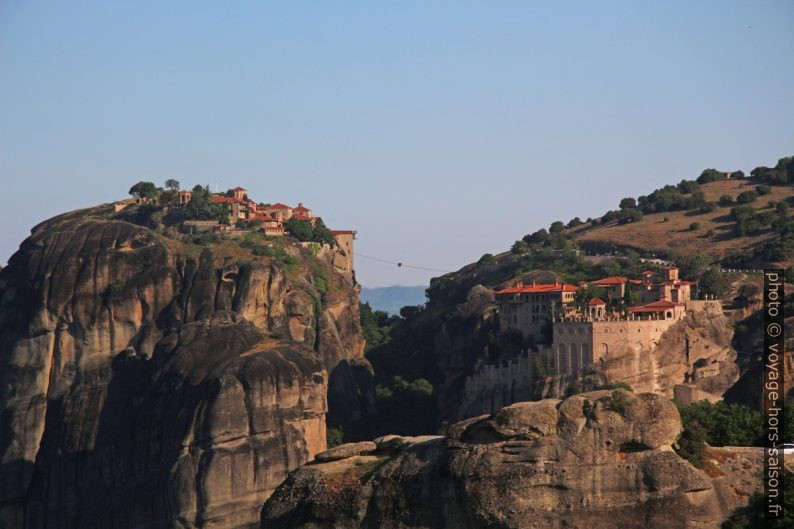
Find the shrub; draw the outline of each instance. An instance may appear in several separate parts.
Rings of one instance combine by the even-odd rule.
[[[606,383],[596,387],[597,390],[618,390],[618,389],[630,392],[634,392],[633,391],[632,387],[628,384],[624,382],[614,382],[610,383]]]
[[[116,300],[121,298],[126,288],[127,283],[121,280],[117,280],[108,286],[107,293],[108,298],[112,300]]]
[[[342,426],[336,427],[326,427],[326,433],[327,447],[332,448],[343,444],[344,432]]]
[[[712,212],[716,210],[718,206],[715,202],[705,202],[704,204],[700,206],[699,211],[699,212],[703,214]]]
[[[712,168],[708,168],[710,169],[705,169],[697,179],[695,183],[702,184],[714,181],[722,180],[726,179],[727,175],[725,173]]]
[[[691,231],[695,231],[699,229],[700,227],[700,223],[696,222],[689,224],[689,228]]]
[[[495,264],[496,260],[493,254],[487,253],[481,256],[477,263],[479,265],[486,265]]]
[[[721,195],[718,201],[719,205],[724,207],[733,205],[733,199],[730,195],[726,194],[722,194],[724,195]]]
[[[771,187],[767,185],[760,185],[755,187],[755,190],[758,196],[761,196],[766,195],[771,193]]]
[[[757,192],[753,190],[745,191],[741,193],[737,196],[736,201],[739,204],[744,204],[752,202],[756,200],[758,196]]]
[[[611,397],[606,401],[606,403],[609,409],[621,415],[625,414],[625,412],[629,402],[626,394],[622,389],[617,389],[612,391]]]
[[[691,422],[686,424],[676,443],[676,452],[682,457],[698,468],[703,468],[706,462],[706,448],[705,443],[707,435],[705,429],[697,422]]]

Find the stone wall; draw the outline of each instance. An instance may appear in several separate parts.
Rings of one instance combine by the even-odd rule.
[[[730,363],[732,350],[721,335],[731,330],[726,327],[721,302],[699,300],[686,303],[687,315],[686,319],[648,320],[566,320],[553,323],[553,344],[522,352],[508,361],[483,365],[464,381],[464,397],[460,418],[493,412],[503,406],[523,400],[530,400],[551,394],[560,394],[589,375],[597,375],[600,380],[626,382],[635,388],[662,393],[672,398],[674,389],[688,398],[717,398],[721,393],[717,383],[731,374],[726,362]],[[675,387],[686,381],[694,390]]]

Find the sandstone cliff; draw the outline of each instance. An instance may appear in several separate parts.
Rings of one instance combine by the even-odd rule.
[[[370,368],[363,358],[364,341],[359,327],[357,290],[351,279],[297,245],[284,244],[280,254],[290,258],[255,257],[232,241],[202,246],[166,238],[150,229],[114,219],[112,206],[63,214],[36,227],[0,274],[0,527],[96,528],[161,527],[246,527],[255,522],[262,503],[290,470],[325,448],[325,415],[328,409],[337,425],[371,412]]]
[[[318,529],[325,528],[563,528],[716,528],[734,509],[745,504],[749,493],[760,487],[761,451],[720,449],[719,477],[713,479],[678,456],[671,448],[682,427],[674,404],[660,395],[621,393],[622,399],[602,390],[565,399],[518,403],[490,415],[451,425],[445,438],[381,438],[374,444],[363,443],[341,447],[320,462],[306,465],[293,472],[268,500],[262,511],[262,528]]]

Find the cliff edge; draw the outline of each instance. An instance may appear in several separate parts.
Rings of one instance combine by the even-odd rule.
[[[350,278],[299,245],[283,241],[265,256],[257,256],[233,239],[206,245],[164,236],[156,230],[116,219],[112,205],[63,214],[37,226],[0,274],[0,527],[96,528],[167,527],[249,527],[257,521],[261,504],[292,469],[325,449],[326,411],[338,425],[371,412],[370,368],[363,356],[364,341],[359,324],[357,287]]]
[[[749,493],[760,486],[761,451],[752,449],[719,449],[719,477],[711,477],[677,455],[672,448],[682,427],[675,405],[661,395],[600,391],[577,395],[562,401],[554,399],[513,404],[494,414],[470,419],[450,426],[445,437],[404,438],[391,435],[366,444],[344,445],[293,472],[268,500],[262,511],[262,529],[381,528],[418,527],[469,529],[491,527],[523,529],[569,527],[646,529],[651,528],[715,528],[738,507],[746,504]]]

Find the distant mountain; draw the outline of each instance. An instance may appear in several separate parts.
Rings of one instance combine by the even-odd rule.
[[[374,310],[382,310],[394,314],[398,314],[401,308],[408,305],[419,305],[425,303],[425,292],[426,286],[412,286],[395,285],[386,287],[362,287],[360,298],[364,302],[368,302]]]

